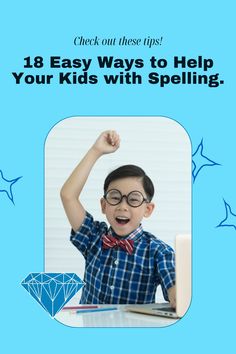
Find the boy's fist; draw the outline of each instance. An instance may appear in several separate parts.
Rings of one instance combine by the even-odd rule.
[[[115,152],[119,147],[120,145],[120,138],[116,131],[112,130],[108,130],[100,134],[100,135],[96,141],[93,146],[93,150],[94,149],[101,154],[106,154]]]

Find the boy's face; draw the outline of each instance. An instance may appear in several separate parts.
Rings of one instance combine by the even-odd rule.
[[[144,202],[138,207],[133,207],[128,204],[126,198],[123,198],[119,204],[115,205],[111,205],[102,197],[101,202],[102,212],[105,214],[108,221],[115,233],[120,236],[125,236],[129,234],[137,228],[140,224],[144,216],[145,217],[149,217],[154,209],[154,203],[148,203]],[[145,199],[147,196],[142,185],[140,178],[132,177],[127,177],[116,180],[110,183],[108,187],[108,191],[114,189],[120,191],[121,195],[127,195],[133,191],[137,191],[141,192]]]

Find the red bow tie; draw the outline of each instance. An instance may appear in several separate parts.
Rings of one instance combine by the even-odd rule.
[[[110,235],[105,235],[102,237],[103,245],[102,243],[103,249],[107,249],[115,247],[120,247],[124,250],[130,254],[132,254],[134,241],[129,239],[117,239],[114,237]]]

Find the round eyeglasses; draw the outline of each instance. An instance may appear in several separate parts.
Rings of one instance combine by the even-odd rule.
[[[149,203],[148,199],[144,198],[144,197],[141,192],[137,191],[132,191],[126,195],[122,195],[120,191],[116,189],[111,189],[105,193],[104,198],[110,205],[115,206],[121,203],[123,199],[124,198],[125,198],[128,205],[135,208],[141,206],[144,202]]]

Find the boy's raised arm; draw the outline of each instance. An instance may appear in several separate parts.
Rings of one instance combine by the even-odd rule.
[[[63,186],[60,193],[63,205],[67,216],[73,230],[76,231],[81,225],[84,219],[85,215],[85,210],[79,199],[82,190],[93,167],[96,162],[102,155],[115,152],[119,147],[120,143],[120,139],[118,134],[114,131],[110,130],[102,133],[98,138],[94,144],[89,150],[79,164],[74,170]]]

